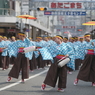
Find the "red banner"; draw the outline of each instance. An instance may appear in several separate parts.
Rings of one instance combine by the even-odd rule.
[[[77,9],[81,9],[82,7],[82,3],[74,2],[76,3],[72,2],[51,2],[50,4],[50,8],[58,8],[71,9],[76,8]]]
[[[8,32],[16,32],[16,30],[14,29],[8,29]]]

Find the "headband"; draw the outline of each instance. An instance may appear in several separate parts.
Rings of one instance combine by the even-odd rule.
[[[59,36],[54,36],[56,37],[62,40],[64,40]]]
[[[84,37],[90,37],[90,35],[84,35]]]
[[[66,38],[62,38],[67,40],[69,39]]]
[[[0,38],[3,38],[1,35]]]
[[[36,38],[42,39],[42,37],[38,37]]]
[[[26,34],[18,33],[18,35],[20,35],[24,36]]]

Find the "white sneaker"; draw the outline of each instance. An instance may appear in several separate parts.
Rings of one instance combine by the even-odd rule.
[[[72,74],[72,72],[68,72],[68,74]]]
[[[45,90],[46,86],[46,84],[42,84],[41,86],[41,90]]]
[[[7,82],[10,82],[11,81],[11,77],[7,77],[9,78],[5,81]]]
[[[64,89],[62,88],[58,88],[57,91],[62,92],[64,92]]]
[[[92,86],[95,87],[95,83],[92,83]]]
[[[77,85],[78,83],[78,79],[75,79],[74,81],[74,85]]]

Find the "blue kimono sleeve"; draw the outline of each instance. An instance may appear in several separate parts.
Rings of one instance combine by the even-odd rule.
[[[48,48],[47,50],[45,47],[40,49],[39,50],[42,56],[43,60],[53,60],[53,58],[49,51],[48,52]]]
[[[10,46],[8,51],[9,53],[9,57],[13,56],[16,57],[17,57],[18,52],[17,43],[16,42],[14,43]]]
[[[67,45],[68,51],[69,58],[70,56],[71,58],[74,57],[74,52],[73,48],[69,45]]]

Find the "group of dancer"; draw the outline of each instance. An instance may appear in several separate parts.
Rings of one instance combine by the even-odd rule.
[[[78,74],[75,80],[74,81],[74,85],[77,85],[79,80],[82,80],[88,82],[92,82],[92,86],[95,86],[95,63],[94,65],[95,59],[95,40],[91,39],[91,35],[89,33],[84,35],[84,37],[83,38],[73,37],[68,38],[66,37],[63,38],[62,36],[58,35],[54,37],[53,36],[51,40],[51,37],[37,37],[36,41],[32,41],[32,39],[26,37],[25,33],[19,32],[18,35],[19,40],[15,40],[15,36],[14,38],[13,36],[11,41],[8,41],[7,38],[5,42],[4,37],[0,36],[0,62],[1,60],[0,65],[2,69],[2,70],[7,69],[8,69],[10,63],[14,65],[13,66],[9,72],[7,82],[11,81],[12,78],[14,78],[18,79],[20,71],[21,73],[21,77],[23,84],[25,79],[29,78],[29,70],[44,68],[45,66],[50,64],[52,66],[50,66],[44,81],[43,82],[40,89],[45,90],[47,84],[48,85],[52,87],[55,87],[58,79],[58,91],[63,92],[66,87],[67,81],[67,73],[72,74],[72,71],[79,70]],[[58,67],[59,61],[59,60],[63,58],[64,57],[69,57],[70,59],[70,60],[67,64],[62,67]],[[24,53],[23,49],[31,46],[36,46],[36,47],[35,51]]]

